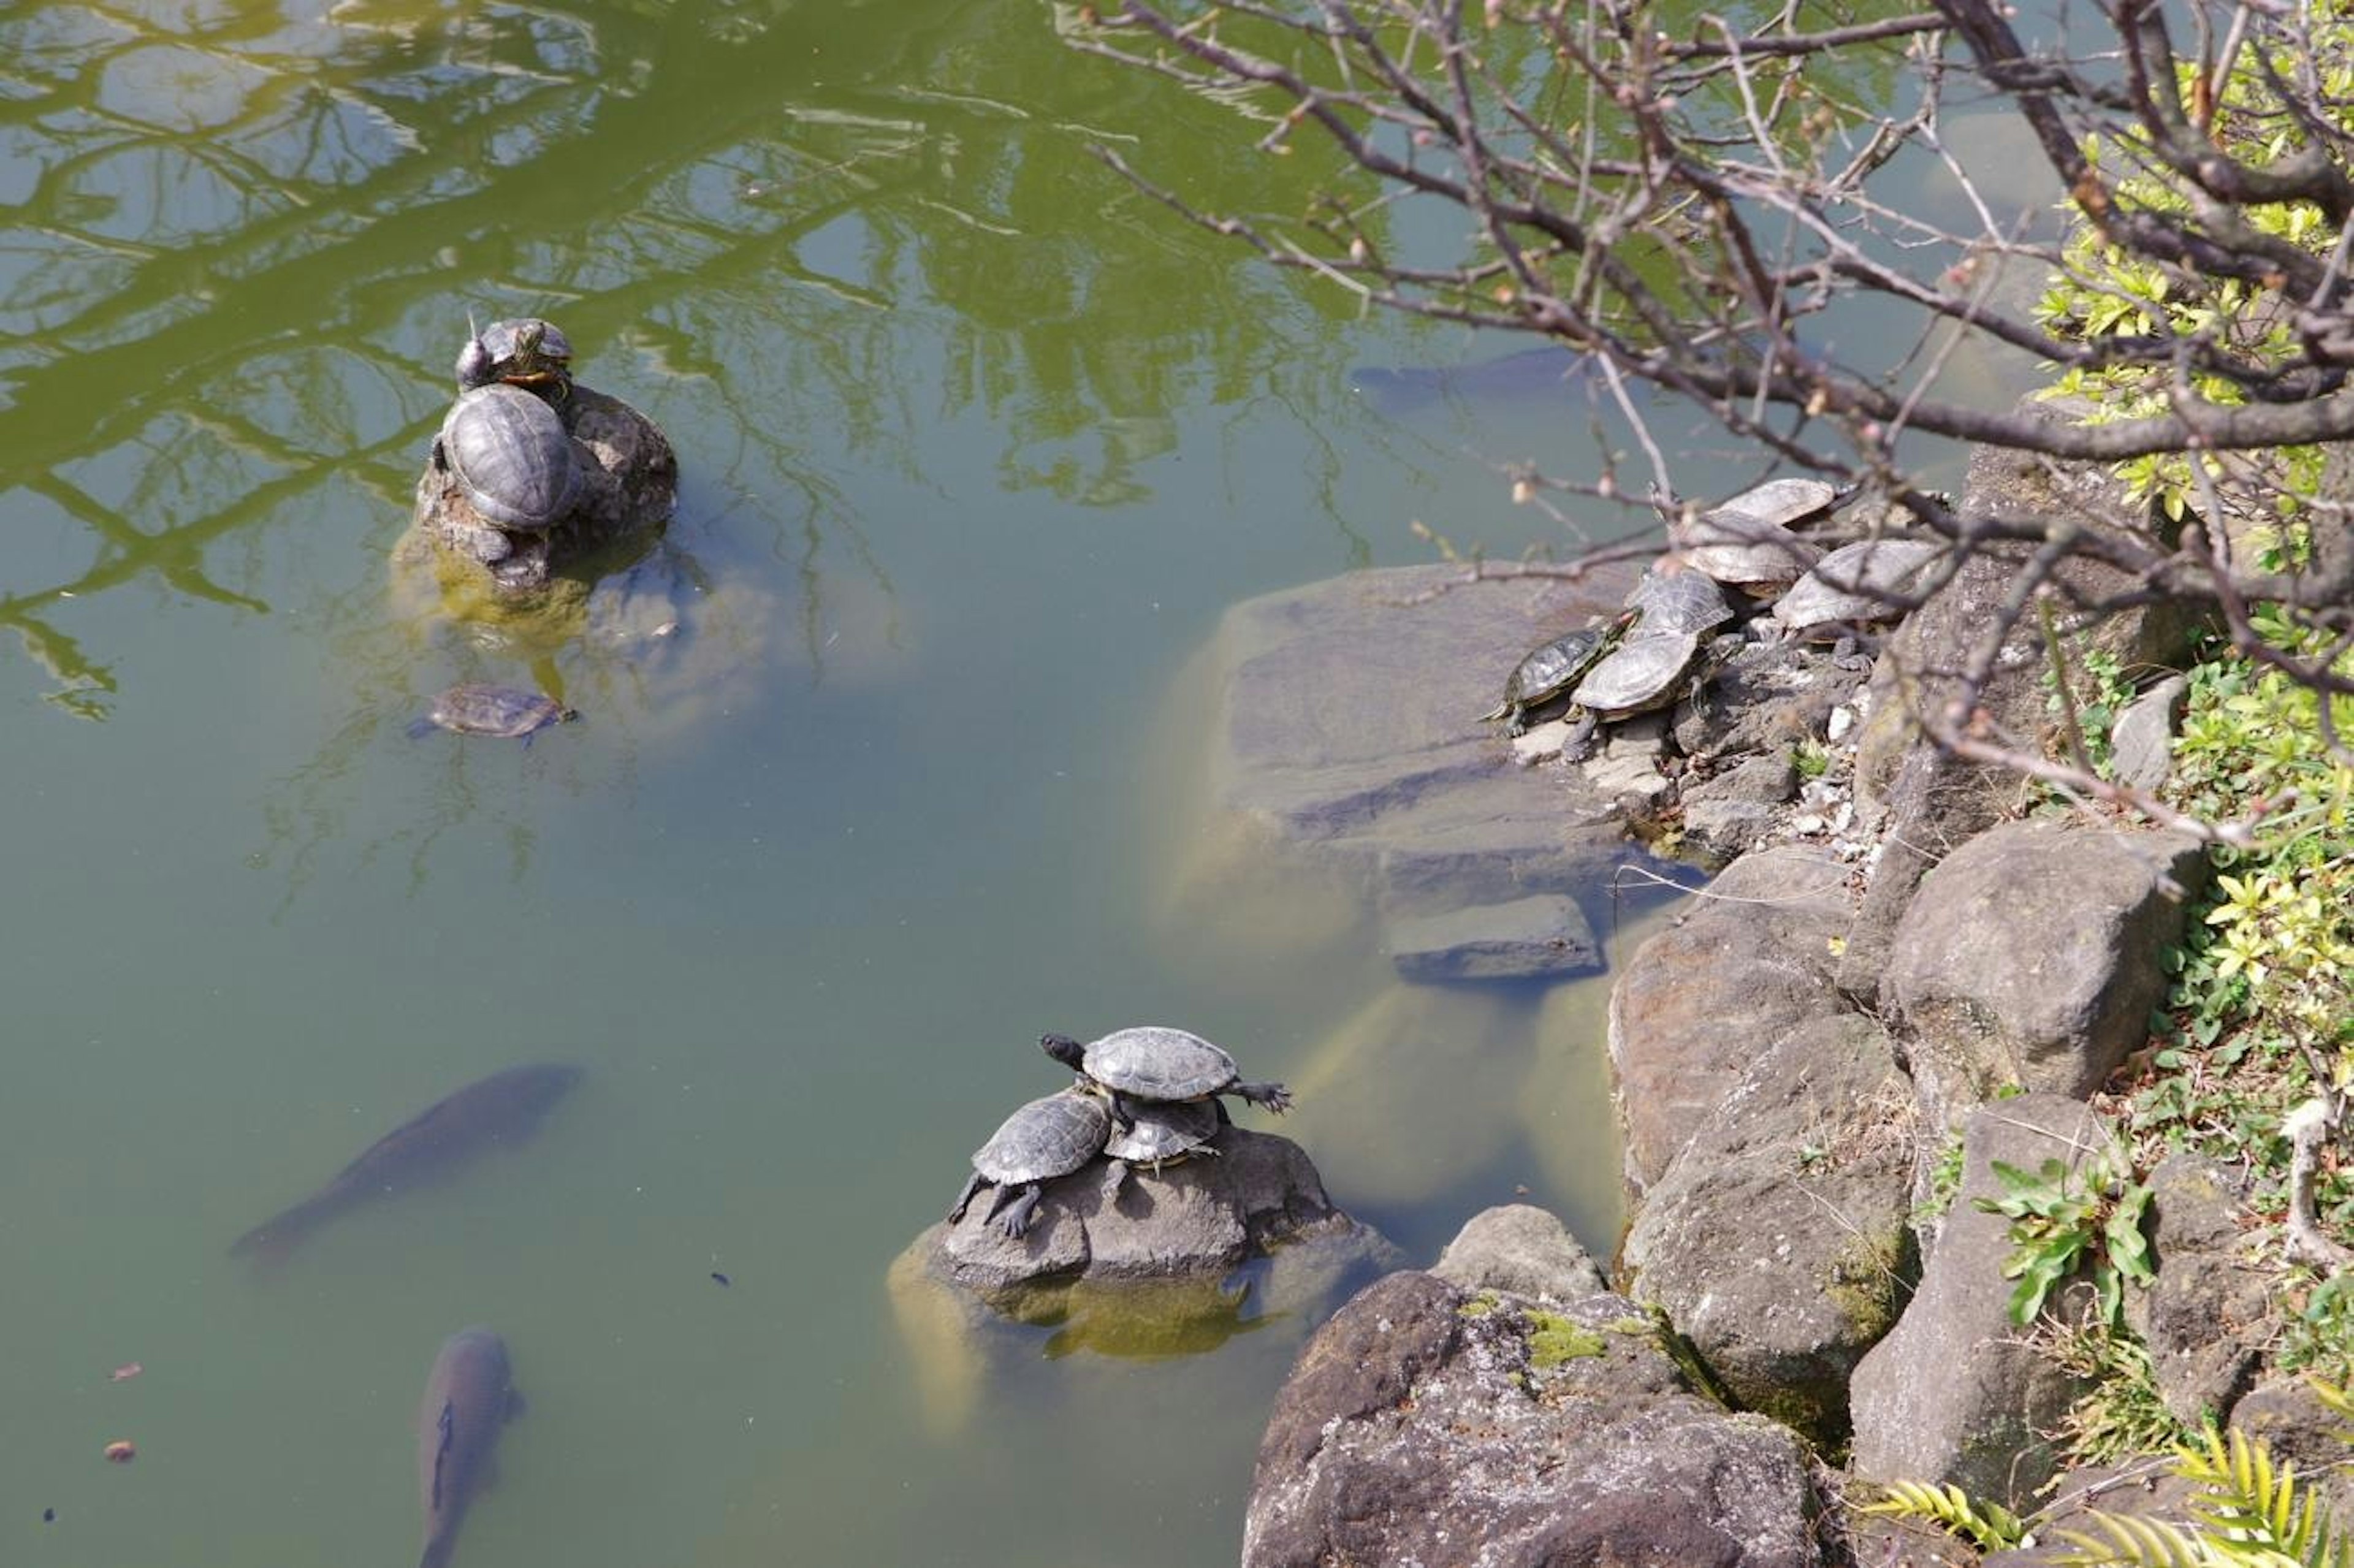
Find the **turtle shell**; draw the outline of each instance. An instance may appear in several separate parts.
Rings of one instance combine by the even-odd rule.
[[[1656,565],[1639,578],[1625,602],[1628,609],[1639,611],[1639,620],[1628,635],[1629,641],[1685,632],[1702,633],[1733,620],[1734,612],[1715,579],[1702,570],[1660,570]]]
[[[1113,1090],[1145,1100],[1177,1101],[1201,1099],[1234,1086],[1240,1079],[1237,1065],[1226,1051],[1181,1028],[1141,1026],[1119,1030],[1086,1045],[1083,1070],[1093,1079]]]
[[[1866,623],[1894,619],[1903,608],[1888,600],[1914,592],[1943,551],[1942,546],[1926,540],[1884,538],[1856,541],[1830,552],[1788,590],[1773,609],[1773,620],[1790,635],[1802,635],[1840,623]]]
[[[1525,656],[1507,678],[1502,704],[1480,716],[1483,721],[1508,717],[1518,733],[1522,710],[1544,704],[1568,691],[1605,652],[1613,636],[1613,628],[1593,627],[1572,632],[1537,648]]]
[[[574,444],[555,410],[537,397],[514,387],[495,382],[463,392],[445,418],[437,450],[478,514],[494,524],[516,531],[535,532],[549,528],[569,512],[578,497],[583,481]]]
[[[527,736],[546,726],[578,717],[578,713],[538,691],[488,683],[462,683],[440,694],[417,733],[430,726],[458,733],[513,738]]]
[[[1104,1149],[1112,1126],[1111,1111],[1100,1096],[1075,1088],[1030,1101],[1009,1116],[987,1142],[972,1155],[972,1169],[981,1177],[1001,1186],[1044,1181],[1077,1171]]]
[[[1786,528],[1829,510],[1848,493],[1820,479],[1788,477],[1768,481],[1724,501],[1702,515],[1721,520],[1729,525],[1747,522]]]
[[[1108,1158],[1153,1168],[1182,1159],[1210,1141],[1226,1122],[1215,1098],[1200,1101],[1136,1104],[1132,1126],[1123,1132],[1115,1126],[1102,1150]]]
[[[1677,632],[1628,641],[1595,666],[1579,685],[1573,699],[1576,705],[1603,719],[1617,718],[1664,705],[1681,694],[1684,673],[1693,666],[1703,644],[1703,632]]]
[[[565,334],[552,323],[535,317],[497,321],[471,337],[457,361],[456,373],[461,390],[499,382],[534,387],[562,384],[567,380],[573,348]]]

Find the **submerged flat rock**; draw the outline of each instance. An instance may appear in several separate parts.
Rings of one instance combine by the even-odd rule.
[[[1227,920],[1274,888],[1296,888],[1301,880],[1340,887],[1361,909],[1370,901],[1393,923],[1552,895],[1575,898],[1592,887],[1625,842],[1606,803],[1568,768],[1515,766],[1500,725],[1480,720],[1527,650],[1617,609],[1632,572],[1600,573],[1580,585],[1545,577],[1468,581],[1465,567],[1443,566],[1365,571],[1250,599],[1229,610],[1169,710],[1187,744],[1165,749],[1189,758],[1192,799],[1172,802],[1183,828],[1170,836],[1180,858],[1164,879],[1186,918],[1214,908]],[[1561,973],[1592,967],[1591,944],[1564,940],[1552,948]],[[1522,948],[1514,973],[1551,972]]]

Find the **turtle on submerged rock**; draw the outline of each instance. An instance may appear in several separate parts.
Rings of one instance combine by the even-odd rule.
[[[654,424],[629,404],[570,379],[571,343],[552,323],[521,317],[471,333],[455,368],[461,388],[418,484],[412,528],[399,547],[405,560],[438,555],[469,577],[477,570],[494,597],[510,600],[537,594],[555,577],[615,546],[652,537],[667,524],[675,507],[678,476],[675,451]]]
[[[408,733],[413,739],[438,728],[456,733],[526,740],[543,727],[578,718],[577,711],[537,691],[483,683],[468,683],[451,687],[437,696],[428,715],[408,726]]]
[[[1101,1096],[1075,1087],[1031,1101],[1014,1111],[971,1158],[972,1174],[946,1216],[950,1225],[960,1223],[973,1199],[985,1185],[997,1189],[983,1216],[984,1223],[994,1222],[1009,1239],[1024,1235],[1047,1181],[1077,1171],[1102,1151],[1112,1128],[1112,1113]]]
[[[1040,1039],[1044,1051],[1109,1095],[1114,1120],[1125,1129],[1133,1125],[1137,1102],[1187,1102],[1231,1093],[1279,1114],[1290,1108],[1289,1091],[1280,1083],[1243,1081],[1233,1057],[1217,1045],[1186,1031],[1161,1025],[1125,1028],[1084,1045],[1071,1036],[1049,1033]]]

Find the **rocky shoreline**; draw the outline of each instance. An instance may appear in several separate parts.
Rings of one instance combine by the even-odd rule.
[[[2008,1220],[1976,1205],[2005,1192],[1995,1166],[2075,1168],[2112,1139],[2089,1099],[2146,1040],[2188,894],[2207,875],[2202,845],[2126,821],[2028,816],[2017,780],[1935,753],[1903,717],[1937,691],[2013,563],[1979,558],[1892,638],[1868,684],[1840,677],[1826,657],[1734,685],[1720,718],[1659,718],[1581,768],[1552,759],[1543,726],[1521,741],[1522,783],[1481,796],[1477,737],[1420,746],[1386,775],[1367,758],[1270,766],[1252,747],[1299,709],[1246,718],[1340,601],[1381,599],[1423,621],[1448,599],[1535,626],[1564,613],[1562,583],[1482,582],[1444,590],[1430,571],[1242,606],[1246,633],[1223,683],[1233,723],[1220,797],[1240,820],[1367,895],[1406,975],[1400,905],[1425,928],[1481,931],[1477,962],[1520,948],[1519,974],[1573,972],[1592,952],[1560,932],[1617,817],[1731,861],[1697,902],[1625,963],[1612,988],[1607,1044],[1634,1213],[1606,1279],[1552,1215],[1521,1206],[1479,1215],[1435,1269],[1390,1274],[1351,1300],[1310,1342],[1277,1402],[1261,1450],[1243,1552],[1244,1568],[1359,1563],[1760,1564],[1964,1563],[1978,1559],[1954,1537],[1857,1512],[1845,1500],[1855,1483],[1946,1483],[2021,1513],[2091,1504],[2125,1513],[2179,1505],[2169,1490],[2066,1475],[2055,1434],[2087,1386],[2010,1321]],[[2262,1432],[2285,1454],[2322,1462],[2321,1495],[2348,1499],[2340,1425],[2301,1383],[2266,1371],[2270,1308],[2241,1268],[2231,1173],[2182,1156],[2153,1173],[2148,1234],[2157,1283],[2126,1305],[2169,1408]],[[2181,665],[2193,628],[2158,609],[2064,627],[2077,652],[2096,645],[2132,667]],[[1985,451],[1971,464],[1969,514],[2053,505],[2052,480]],[[1987,698],[1989,724],[2014,736],[2044,727],[2041,648],[2021,648]],[[1355,709],[1344,696],[1326,717],[1339,749]],[[2007,1565],[2053,1561],[2046,1548],[1988,1556]],[[2082,1312],[2081,1282],[2054,1293],[2058,1312]],[[2109,482],[2070,475],[2072,505]],[[1446,712],[1472,712],[1473,694],[1443,690]],[[1392,660],[1413,658],[1413,633],[1391,637]]]

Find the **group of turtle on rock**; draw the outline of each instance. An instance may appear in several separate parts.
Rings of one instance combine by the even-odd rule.
[[[623,540],[653,537],[668,521],[676,500],[676,456],[665,437],[639,411],[572,378],[572,342],[555,323],[535,317],[500,320],[482,328],[469,316],[467,339],[454,365],[458,394],[439,429],[418,487],[412,540],[439,565],[477,577],[496,599],[519,599],[546,587],[551,577]],[[437,727],[465,734],[525,738],[540,728],[578,715],[539,691],[471,682],[444,691],[411,734]]]
[[[958,1224],[984,1186],[996,1189],[982,1217],[1016,1240],[1027,1232],[1047,1182],[1075,1173],[1102,1157],[1126,1174],[1139,1166],[1152,1173],[1188,1158],[1217,1154],[1214,1140],[1229,1121],[1220,1097],[1230,1094],[1281,1114],[1292,1102],[1282,1084],[1244,1081],[1231,1054],[1198,1035],[1170,1026],[1123,1028],[1085,1045],[1066,1034],[1043,1035],[1041,1048],[1076,1074],[1073,1086],[1018,1107],[971,1158],[972,1173],[946,1217]]]
[[[666,438],[638,409],[573,379],[573,344],[560,328],[541,318],[504,319],[478,328],[470,316],[468,338],[454,366],[459,394],[442,422],[418,488],[415,527],[447,556],[485,573],[494,593],[515,597],[545,587],[551,576],[618,542],[659,532],[676,504],[676,457]]]
[[[1481,719],[1503,719],[1511,736],[1526,731],[1531,712],[1565,701],[1571,726],[1561,754],[1573,762],[1585,758],[1598,726],[1689,701],[1700,708],[1715,673],[1755,642],[1839,641],[1832,661],[1845,670],[1866,662],[1854,652],[1861,629],[1902,615],[1944,553],[1939,543],[1882,528],[1828,551],[1797,529],[1828,518],[1854,493],[1819,480],[1787,478],[1768,482],[1670,527],[1670,551],[1639,577],[1617,615],[1596,620],[1531,651],[1507,677],[1502,702]]]

